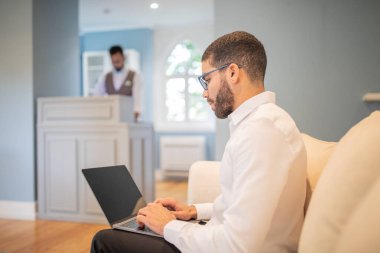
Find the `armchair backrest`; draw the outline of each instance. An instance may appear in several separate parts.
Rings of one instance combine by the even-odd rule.
[[[380,252],[380,239],[371,241],[374,251],[362,251],[358,245],[353,229],[347,232],[350,223],[360,227],[369,222],[358,223],[353,221],[353,217],[359,217],[375,221],[377,217],[355,214],[361,207],[363,212],[370,213],[372,210],[367,210],[371,205],[363,208],[362,204],[367,198],[368,193],[375,188],[380,175],[380,112],[377,111],[361,121],[349,130],[337,144],[320,177],[313,193],[303,227],[300,240],[299,249],[298,253],[324,253],[337,252],[338,246],[342,249],[354,248],[360,252]],[[367,228],[360,231],[366,231],[366,238],[371,238],[372,233],[380,229]],[[345,243],[342,242],[344,234],[351,234],[351,236],[346,236]],[[371,224],[379,224],[380,222],[372,222]],[[377,212],[379,209],[380,204],[377,204]],[[345,244],[351,244],[350,248]]]

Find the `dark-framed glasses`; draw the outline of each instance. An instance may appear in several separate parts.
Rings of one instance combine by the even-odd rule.
[[[204,90],[208,90],[208,81],[205,80],[206,76],[212,73],[223,69],[229,66],[231,63],[227,64],[226,64],[219,67],[215,69],[205,73],[198,77],[198,79],[200,83],[204,89]]]

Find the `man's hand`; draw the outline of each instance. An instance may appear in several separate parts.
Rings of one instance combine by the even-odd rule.
[[[134,121],[137,122],[138,122],[140,114],[139,112],[134,112]]]
[[[172,198],[162,198],[156,200],[155,203],[158,203],[170,210],[171,210],[172,215],[173,213],[177,219],[182,220],[186,220],[195,219],[197,218],[197,214],[196,209],[193,205],[191,206],[181,203],[176,200]]]
[[[157,203],[149,203],[147,206],[139,210],[137,217],[137,220],[141,227],[145,225],[155,232],[161,235],[163,235],[164,226],[171,221],[176,219],[175,215],[161,204]]]

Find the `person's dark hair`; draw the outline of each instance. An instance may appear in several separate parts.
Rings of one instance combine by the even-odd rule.
[[[121,46],[117,45],[113,46],[109,49],[109,52],[111,56],[117,53],[119,53],[123,55],[123,50]]]
[[[215,67],[219,67],[225,64],[235,63],[245,69],[249,77],[252,81],[257,80],[264,80],[267,62],[265,50],[261,42],[253,35],[249,33],[241,31],[236,31],[222,36],[211,43],[205,51],[202,57],[202,62],[208,60],[210,64]]]

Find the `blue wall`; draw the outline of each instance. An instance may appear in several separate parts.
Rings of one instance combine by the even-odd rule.
[[[67,96],[80,96],[80,75],[79,26],[78,28],[79,19],[78,0],[61,1],[39,0],[33,0],[33,70],[34,92],[34,97]]]
[[[74,96],[80,94],[79,73],[79,58],[78,0],[57,1],[43,0],[37,0],[17,1],[7,0],[0,3],[0,128],[0,200],[35,202],[36,198],[36,180],[35,157],[36,153],[35,136],[35,102],[37,97],[44,96]]]
[[[20,1],[7,0],[5,1],[0,1],[0,201],[4,200],[9,201],[34,201],[34,160],[33,127],[33,79],[32,66],[33,62],[32,39],[32,0]]]
[[[153,64],[153,30],[145,28],[147,29],[139,29],[123,30],[100,32],[92,32],[81,35],[81,54],[85,51],[107,51],[111,46],[116,44],[120,45],[125,49],[136,49],[140,54],[141,73],[143,77],[144,95],[143,116],[145,121],[152,121],[152,110],[153,106],[152,103],[153,99],[152,88]]]

